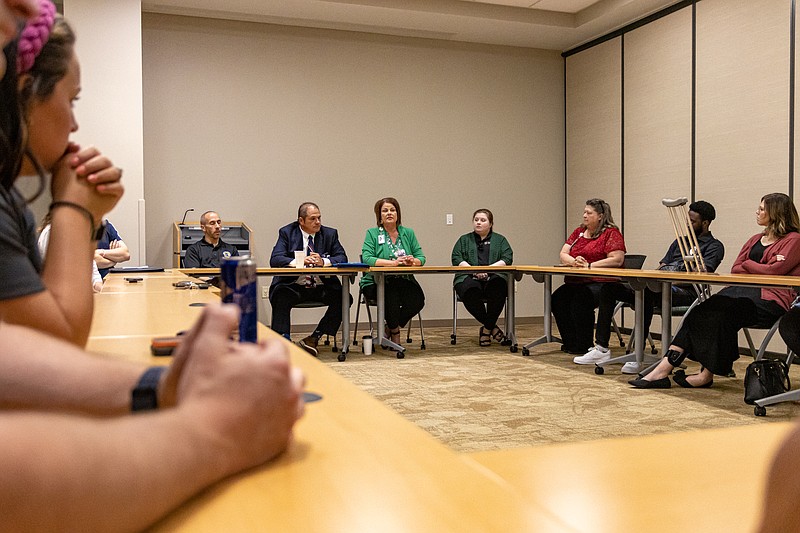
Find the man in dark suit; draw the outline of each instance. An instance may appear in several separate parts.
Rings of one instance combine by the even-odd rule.
[[[301,303],[310,301],[323,303],[328,306],[326,312],[311,335],[301,340],[299,345],[314,356],[318,355],[318,342],[322,335],[336,335],[342,320],[342,286],[337,276],[315,276],[307,270],[296,276],[277,276],[273,278],[269,293],[272,310],[271,328],[289,339],[291,326],[290,317],[291,309]],[[298,209],[298,220],[279,229],[278,239],[272,251],[270,262],[271,267],[295,266],[295,251],[305,251],[306,255],[304,263],[306,269],[347,262],[346,252],[339,241],[337,229],[322,226],[320,210],[317,205],[311,202],[304,202]]]

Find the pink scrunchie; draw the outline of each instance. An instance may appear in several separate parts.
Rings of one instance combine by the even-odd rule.
[[[34,64],[36,58],[43,48],[49,37],[53,27],[56,15],[56,9],[54,4],[49,0],[39,0],[39,15],[34,19],[28,22],[20,34],[18,43],[17,60],[17,73],[22,74],[29,71]]]

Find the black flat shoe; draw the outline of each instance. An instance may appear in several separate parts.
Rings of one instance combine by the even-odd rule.
[[[677,384],[684,388],[708,388],[712,387],[713,383],[713,379],[710,381],[702,385],[696,386],[693,385],[686,380],[687,376],[683,370],[678,370],[673,376],[673,380]]]
[[[668,377],[665,377],[660,379],[649,381],[643,378],[640,378],[628,381],[629,384],[636,388],[643,389],[667,389],[671,387],[671,383]]]

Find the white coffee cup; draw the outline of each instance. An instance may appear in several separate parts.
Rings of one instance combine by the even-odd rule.
[[[295,268],[305,268],[305,264],[304,263],[305,259],[307,256],[306,251],[302,250],[300,251],[296,251],[294,252],[295,260]]]
[[[368,335],[362,337],[362,351],[364,355],[371,355],[373,352],[373,338]]]

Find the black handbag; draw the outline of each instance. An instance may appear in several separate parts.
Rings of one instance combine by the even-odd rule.
[[[752,405],[758,400],[779,394],[787,391],[791,388],[790,381],[788,374],[789,369],[786,363],[782,360],[770,359],[756,360],[749,364],[746,370],[744,381],[744,387],[745,391],[744,398],[745,403]]]

